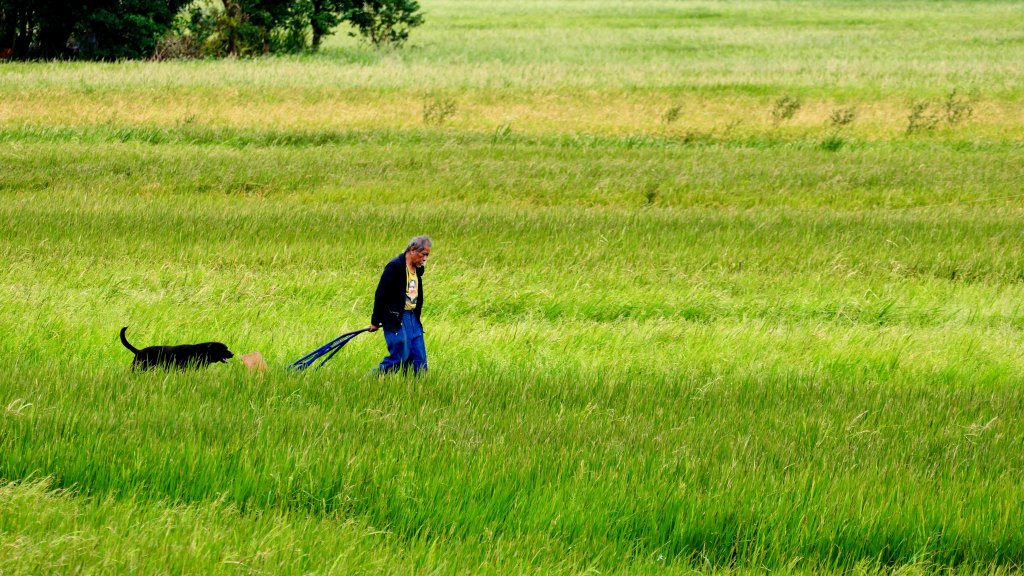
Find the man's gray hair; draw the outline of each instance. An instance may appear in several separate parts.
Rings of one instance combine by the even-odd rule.
[[[422,236],[417,236],[411,239],[405,251],[414,250],[420,253],[425,248],[432,247],[432,242],[429,236],[421,235]]]

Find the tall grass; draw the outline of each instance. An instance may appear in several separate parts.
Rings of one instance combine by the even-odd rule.
[[[60,572],[485,573],[1012,573],[1024,562],[1022,476],[1024,337],[1020,127],[1018,13],[1009,3],[585,3],[426,4],[429,23],[411,51],[378,55],[339,39],[323,56],[224,62],[0,65],[0,465],[0,571],[10,575]],[[341,332],[367,324],[380,267],[419,232],[436,240],[425,281],[428,376],[379,378],[370,373],[385,351],[380,335],[361,335],[320,372],[288,373],[286,364]],[[234,363],[197,372],[132,373],[116,332],[126,324],[136,346],[223,339],[236,353],[261,351],[271,369],[254,375]],[[984,96],[964,123],[906,136],[907,105],[969,85]],[[822,146],[836,104],[858,107],[840,146]],[[423,124],[424,102],[451,102],[455,110],[443,123]],[[791,118],[773,123],[771,104],[787,93],[802,102]]]

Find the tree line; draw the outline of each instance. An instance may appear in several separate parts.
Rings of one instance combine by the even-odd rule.
[[[344,23],[351,25],[352,32],[376,47],[398,47],[405,43],[411,29],[423,23],[424,19],[417,0],[19,0],[0,0],[0,59],[76,59],[101,60],[243,56],[277,53],[293,53],[320,49],[323,40]]]

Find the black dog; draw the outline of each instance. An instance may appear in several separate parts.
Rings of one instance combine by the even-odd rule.
[[[141,350],[137,349],[128,342],[125,336],[127,327],[123,327],[120,332],[121,341],[125,347],[135,354],[135,358],[132,364],[132,368],[146,370],[155,367],[162,367],[166,368],[175,367],[180,369],[204,367],[212,363],[223,362],[235,356],[222,342],[209,342],[197,344],[172,346],[151,346]]]

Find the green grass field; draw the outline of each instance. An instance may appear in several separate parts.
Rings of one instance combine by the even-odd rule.
[[[0,63],[0,539],[0,574],[491,574],[674,573],[1010,574],[1024,568],[1024,189],[1024,13],[1017,2],[541,1],[422,0],[428,21],[402,52],[377,53],[340,34],[318,56],[178,63]],[[291,375],[284,366],[339,333],[367,325],[379,271],[415,234],[435,239],[425,280],[428,375],[418,379],[370,375],[386,348],[379,334],[360,336],[319,372]],[[264,375],[247,374],[238,361],[196,373],[132,373],[117,334],[123,324],[135,345],[223,340],[237,353],[260,351],[271,365]],[[790,118],[780,118],[776,104],[785,95],[802,103]],[[840,126],[829,117],[848,108],[854,121]],[[927,103],[914,128],[909,118],[914,103]],[[448,105],[449,118],[425,118]]]

